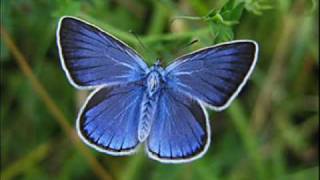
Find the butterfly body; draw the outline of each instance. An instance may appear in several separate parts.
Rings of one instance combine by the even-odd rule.
[[[138,137],[140,142],[142,142],[146,139],[149,134],[154,117],[155,113],[157,109],[160,92],[163,87],[165,83],[164,73],[164,69],[160,66],[160,61],[158,60],[155,64],[148,69],[148,73],[146,74],[146,78],[143,80],[146,81],[142,83],[145,87],[143,101],[142,99],[141,106],[141,112],[139,121],[138,132]]]
[[[128,155],[134,153],[138,148],[140,144],[144,144],[147,153],[150,158],[166,163],[176,163],[189,162],[202,156],[208,149],[211,138],[211,129],[205,107],[215,110],[222,110],[229,106],[231,102],[238,94],[247,81],[256,63],[258,51],[256,42],[249,40],[241,40],[224,43],[199,50],[178,58],[167,67],[161,67],[158,60],[153,66],[149,67],[144,63],[142,57],[124,43],[106,32],[95,26],[78,18],[65,16],[60,19],[57,34],[57,41],[62,67],[70,83],[78,89],[95,89],[89,96],[78,114],[76,126],[78,134],[83,141],[91,147],[103,153],[114,155]]]

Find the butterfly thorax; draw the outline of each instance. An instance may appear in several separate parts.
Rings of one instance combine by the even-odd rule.
[[[146,90],[148,94],[150,97],[154,96],[155,93],[159,90],[160,86],[160,76],[158,72],[157,71],[154,71],[150,72],[147,78],[147,90]]]

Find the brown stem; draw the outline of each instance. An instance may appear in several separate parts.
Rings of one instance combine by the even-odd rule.
[[[70,125],[62,112],[51,98],[46,90],[34,74],[28,63],[26,59],[17,47],[9,33],[7,32],[3,26],[0,26],[1,38],[5,44],[12,53],[19,67],[24,74],[31,83],[32,87],[40,98],[44,103],[48,109],[50,113],[58,123],[74,145],[84,156],[88,161],[92,169],[96,175],[102,179],[107,179],[111,180],[112,178],[105,170],[102,166],[86,147],[81,143],[74,130]]]

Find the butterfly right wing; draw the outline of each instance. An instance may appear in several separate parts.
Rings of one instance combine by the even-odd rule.
[[[238,40],[236,41],[232,41],[220,44],[196,51],[190,54],[180,57],[173,63],[169,65],[166,69],[167,84],[173,88],[177,89],[191,97],[199,100],[215,110],[222,110],[229,106],[231,102],[238,94],[249,78],[256,64],[258,52],[258,46],[256,42],[249,40]]]
[[[57,31],[57,42],[61,63],[66,74],[71,84],[78,88],[92,88],[103,85],[109,85],[120,84],[140,80],[147,70],[147,66],[142,59],[134,50],[130,48],[124,43],[98,28],[84,21],[74,17],[69,17],[65,16],[60,19],[59,25]]]
[[[100,88],[92,93],[83,107],[78,116],[77,123],[77,130],[79,135],[84,142],[98,151],[113,155],[126,155],[134,152],[139,144],[138,137],[138,130],[140,107],[144,90],[142,86],[133,83],[122,86],[113,86]]]

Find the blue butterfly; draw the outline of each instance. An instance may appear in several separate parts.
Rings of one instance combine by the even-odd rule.
[[[167,67],[163,69],[158,60],[153,66],[149,67],[145,64],[142,57],[124,43],[101,29],[83,20],[73,17],[65,16],[60,19],[57,31],[57,43],[62,66],[68,79],[73,86],[79,89],[95,89],[89,96],[79,112],[76,125],[78,134],[85,143],[98,151],[113,155],[128,155],[134,153],[141,143],[145,144],[146,152],[150,158],[166,163],[177,163],[188,162],[201,157],[208,149],[210,142],[210,127],[207,113],[204,106],[219,111],[228,107],[247,81],[255,66],[257,59],[258,47],[256,42],[249,40],[237,40],[205,48],[180,57]]]

